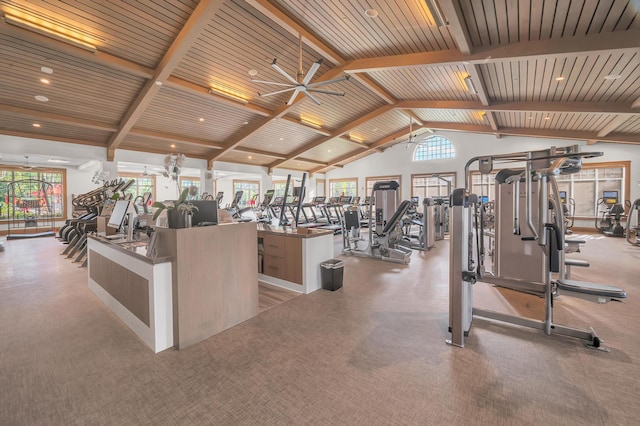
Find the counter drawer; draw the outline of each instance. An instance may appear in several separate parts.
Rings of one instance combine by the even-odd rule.
[[[281,257],[274,257],[265,255],[263,262],[263,273],[266,275],[282,279],[286,279],[285,259]]]
[[[270,256],[283,258],[285,255],[285,237],[277,235],[266,234],[263,241],[264,243],[264,252],[265,256]]]

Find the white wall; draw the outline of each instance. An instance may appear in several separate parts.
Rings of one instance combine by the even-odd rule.
[[[411,174],[424,173],[457,172],[457,187],[463,186],[465,164],[470,158],[485,155],[545,149],[551,146],[563,146],[579,144],[582,151],[603,151],[604,156],[586,160],[584,163],[627,160],[631,161],[630,191],[631,201],[640,197],[640,145],[631,145],[603,143],[588,146],[585,142],[519,137],[505,137],[498,139],[491,135],[451,132],[437,132],[451,141],[456,151],[456,157],[452,159],[412,162],[414,146],[407,148],[405,144],[400,144],[390,148],[382,153],[373,154],[362,159],[348,164],[343,169],[335,169],[327,173],[327,186],[330,179],[347,178],[358,178],[358,195],[365,196],[365,177],[396,175],[402,175],[402,199],[408,199],[411,195]]]

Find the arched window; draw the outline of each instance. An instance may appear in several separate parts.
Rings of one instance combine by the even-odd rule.
[[[417,145],[413,157],[413,161],[433,160],[447,158],[455,158],[455,149],[449,140],[441,136],[432,136],[427,138]]]

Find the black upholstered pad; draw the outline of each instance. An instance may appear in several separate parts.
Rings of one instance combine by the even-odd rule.
[[[557,285],[559,290],[569,291],[596,296],[616,298],[626,298],[627,294],[625,290],[610,285],[563,279],[565,280],[558,280]]]

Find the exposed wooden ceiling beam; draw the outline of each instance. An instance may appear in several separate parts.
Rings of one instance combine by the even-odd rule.
[[[41,111],[27,109],[4,104],[0,104],[0,113],[37,120],[42,120],[44,121],[90,129],[111,132],[115,132],[117,129],[117,125],[101,122],[91,120],[81,119],[74,117]]]
[[[241,109],[248,110],[253,113],[263,116],[268,116],[273,112],[267,109],[251,103],[244,104],[232,100],[223,96],[217,95],[214,93],[209,94],[209,88],[195,84],[174,76],[168,76],[164,84],[165,86],[169,87],[204,98],[213,99],[218,103],[220,103]]]
[[[623,124],[628,120],[628,116],[620,116],[613,118],[607,125],[598,132],[597,136],[600,137],[604,137],[611,133],[617,128]]]
[[[368,76],[364,74],[352,74],[352,78],[358,81],[371,91],[376,95],[389,104],[393,104],[398,101],[387,91],[376,83]]]
[[[113,160],[115,150],[124,139],[129,130],[133,127],[160,88],[157,82],[164,82],[186,54],[201,32],[211,20],[223,2],[223,0],[201,0],[161,60],[153,75],[144,86],[120,122],[118,130],[109,138],[107,157],[109,161]]]
[[[477,91],[477,95],[481,103],[485,106],[489,106],[491,102],[489,98],[485,83],[480,70],[480,66],[476,64],[470,64],[465,67],[469,75],[472,80]],[[485,110],[484,116],[487,120],[493,130],[497,132],[499,130],[496,119],[493,112]]]
[[[269,165],[269,169],[273,169],[279,166],[286,161],[293,159],[310,150],[330,140],[341,136],[360,125],[369,121],[393,109],[393,105],[385,105],[363,116],[356,120],[350,122],[346,125],[338,129],[330,136],[320,138],[302,147],[295,150],[288,155],[287,159],[283,160],[278,160]]]
[[[229,138],[227,140],[226,146],[219,152],[209,159],[209,165],[211,166],[215,160],[226,153],[242,143],[246,139],[270,123],[274,119],[282,117],[299,103],[306,99],[304,96],[298,96],[296,100],[290,105],[285,104],[273,111],[271,115],[255,122],[249,126],[245,126]],[[332,69],[316,80],[316,82],[325,81],[333,78],[342,73],[342,67],[338,67]]]
[[[441,109],[464,110],[479,110],[499,112],[528,112],[569,113],[567,112],[578,113],[617,114],[636,115],[640,114],[640,111],[634,111],[629,103],[580,102],[496,102],[488,106],[476,101],[457,101],[425,100],[408,100],[406,101],[400,101],[396,104],[396,108],[407,109]]]
[[[423,120],[410,110],[403,110],[404,113],[409,116],[411,120],[412,120],[420,126],[424,126],[425,124],[425,122]]]
[[[449,23],[448,28],[450,33],[453,37],[461,53],[468,56],[472,50],[472,45],[464,20],[463,14],[458,0],[439,0],[440,5]]]
[[[272,152],[255,149],[251,148],[241,147],[238,146],[233,149],[233,151],[241,152],[245,153],[258,155],[265,156],[273,158],[283,159],[287,157],[286,156],[285,154],[280,154]]]
[[[296,22],[268,0],[244,0],[249,4],[295,37],[301,35],[305,43],[311,47],[314,51],[328,59],[335,65],[342,65],[347,61],[324,42],[306,28]]]
[[[136,128],[134,128],[129,131],[129,135],[152,139],[172,142],[189,144],[190,145],[203,146],[214,149],[222,149],[223,145],[219,142],[201,139],[187,137],[176,135],[166,134],[153,131]]]
[[[357,159],[356,157],[366,152],[371,151],[365,147],[361,147],[353,151],[352,151],[337,158],[333,160],[327,164],[319,167],[310,171],[311,175],[327,169],[337,166],[338,163],[345,161],[352,158]]]
[[[640,109],[640,97],[634,101],[631,106],[632,109]]]
[[[640,30],[630,30],[614,32],[594,34],[576,37],[528,41],[474,51],[471,55],[466,55],[457,50],[447,50],[353,60],[345,65],[344,71],[348,73],[364,73],[411,67],[417,67],[462,64],[481,64],[494,62],[563,57],[570,55],[604,54],[621,53],[626,52],[637,53],[640,43]]]

